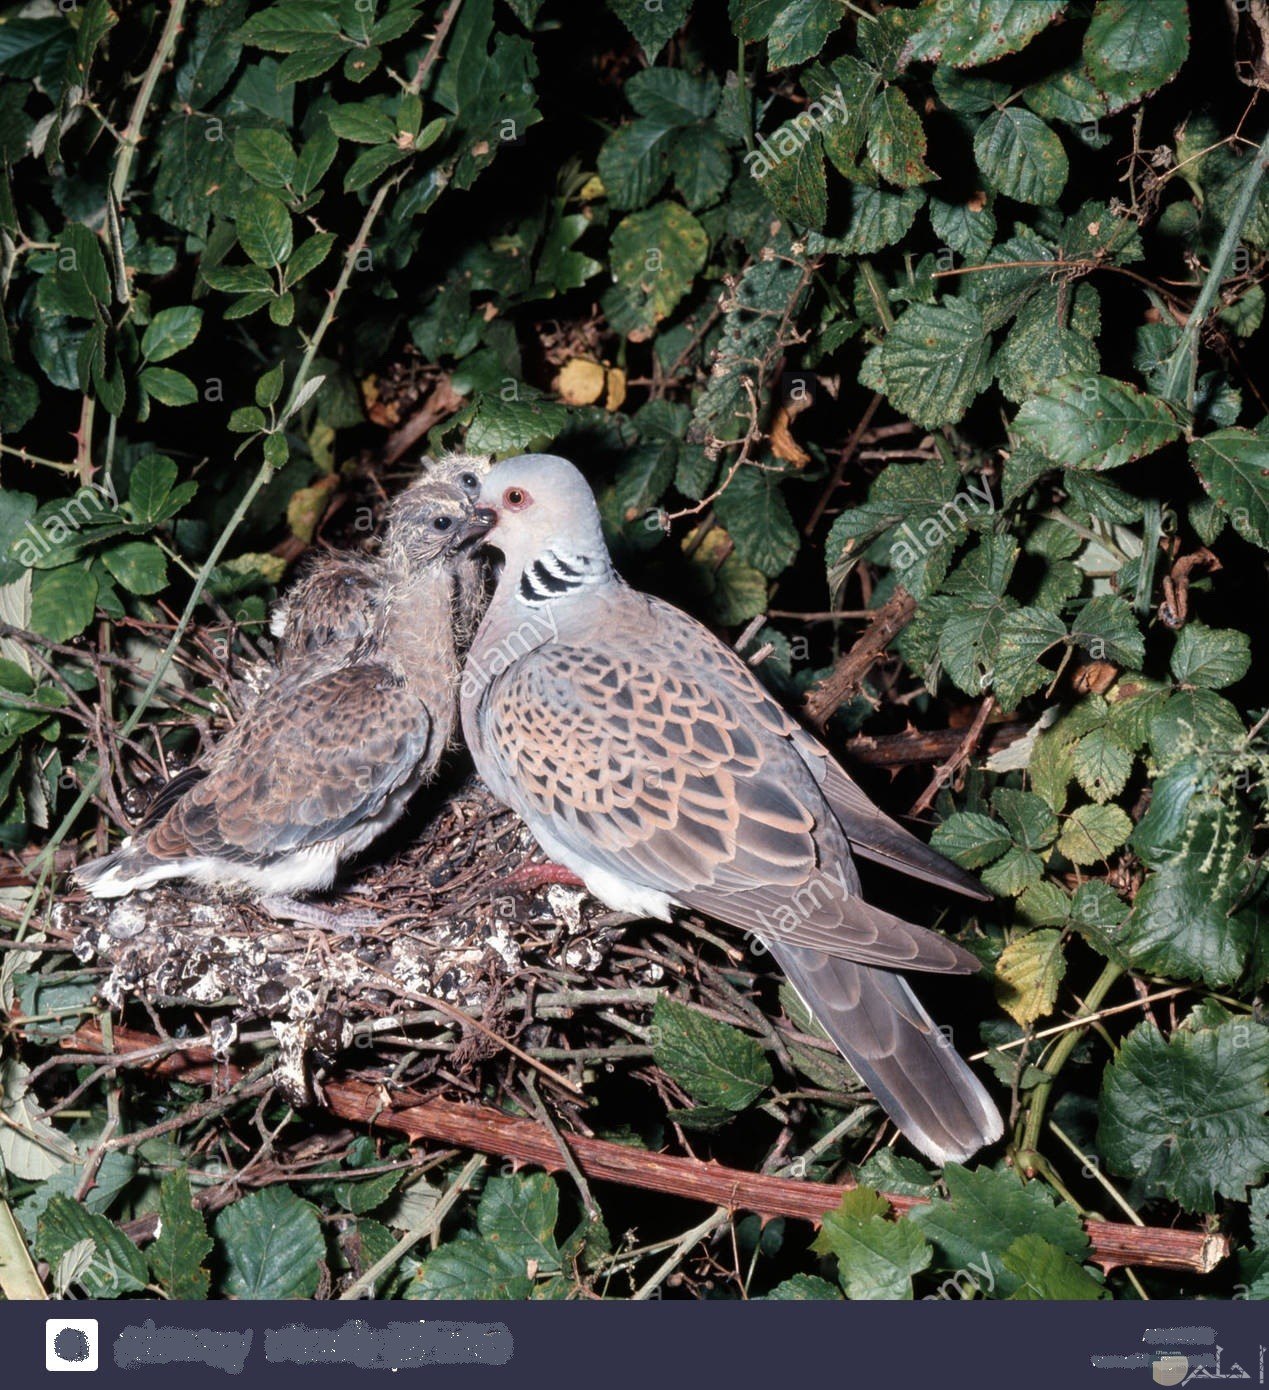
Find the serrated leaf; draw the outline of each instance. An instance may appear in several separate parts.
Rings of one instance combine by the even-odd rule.
[[[936,826],[931,836],[931,845],[965,869],[979,869],[997,859],[1009,848],[1012,842],[1011,837],[1002,825],[988,816],[977,812],[954,812]]]
[[[912,59],[926,59],[960,68],[985,64],[1021,49],[1065,8],[1066,0],[958,0],[953,6],[938,0],[925,0],[912,17],[911,35],[905,47],[905,54]]]
[[[1050,390],[1027,401],[1015,417],[1014,428],[1020,439],[1062,466],[1097,470],[1115,468],[1153,452],[1178,437],[1180,427],[1164,401],[1145,394],[1125,382],[1102,376],[1075,376],[1055,381]]]
[[[882,91],[873,103],[867,141],[869,157],[882,177],[903,187],[919,184],[935,177],[924,162],[927,146],[926,136],[920,118],[898,87],[891,86]]]
[[[178,407],[197,403],[199,398],[197,386],[189,377],[172,369],[149,366],[140,371],[139,382],[145,392],[164,405]]]
[[[913,1210],[910,1217],[936,1246],[941,1256],[939,1267],[962,1271],[982,1292],[1005,1298],[1022,1286],[1023,1280],[1004,1264],[1003,1256],[1020,1236],[1037,1235],[1078,1261],[1087,1254],[1088,1241],[1077,1213],[1069,1206],[1057,1206],[1042,1182],[1023,1183],[1014,1170],[994,1171],[985,1167],[970,1171],[957,1164],[948,1164],[943,1171],[950,1200],[939,1200]]]
[[[162,550],[151,542],[132,541],[105,551],[101,555],[102,561],[112,577],[131,593],[142,595],[158,593],[167,586],[167,560]]]
[[[319,1263],[326,1258],[326,1249],[316,1208],[280,1185],[248,1194],[218,1213],[214,1229],[217,1251],[225,1269],[220,1290],[229,1297],[261,1299],[308,1298],[318,1289]]]
[[[156,314],[146,328],[142,337],[141,348],[143,357],[150,363],[163,361],[190,346],[196,338],[202,323],[203,311],[195,306],[180,306],[165,309]]]
[[[996,790],[992,798],[993,809],[1002,820],[1015,843],[1023,848],[1037,850],[1047,847],[1058,834],[1058,819],[1049,806],[1039,795],[1002,786]]]
[[[732,1026],[707,1017],[662,995],[656,1002],[653,1019],[653,1050],[656,1063],[701,1105],[717,1105],[733,1111],[745,1110],[772,1082],[771,1070],[759,1043]]]
[[[114,1298],[143,1290],[146,1284],[146,1261],[140,1250],[107,1218],[90,1212],[67,1196],[58,1193],[52,1197],[39,1220],[35,1247],[38,1257],[55,1266],[74,1246],[87,1242],[88,1258],[79,1265],[76,1282],[90,1298]]]
[[[1015,709],[1023,698],[1049,682],[1053,673],[1040,664],[1040,658],[1068,635],[1066,627],[1055,614],[1034,605],[1007,614],[1001,623],[995,664],[992,673],[992,690],[1002,709],[1008,711]]]
[[[719,101],[720,87],[712,75],[701,79],[679,68],[647,68],[631,77],[625,88],[626,98],[640,115],[659,125],[669,128],[687,126],[706,120],[713,115]]]
[[[559,1193],[554,1179],[543,1172],[491,1178],[484,1189],[477,1212],[477,1225],[481,1235],[492,1244],[502,1248],[525,1263],[533,1262],[539,1273],[557,1272],[561,1267],[561,1258],[554,1233],[559,1213]]]
[[[210,1277],[202,1264],[213,1247],[203,1216],[194,1206],[187,1172],[183,1169],[166,1175],[160,1186],[158,1235],[146,1252],[151,1276],[170,1298],[182,1300],[206,1299]]]
[[[1116,111],[1167,83],[1181,67],[1188,53],[1189,15],[1186,0],[1100,0],[1086,32],[1083,47],[1085,69],[1097,89],[1108,98],[1108,111]]]
[[[824,248],[846,254],[870,254],[900,241],[910,230],[925,200],[925,194],[919,189],[911,188],[898,192],[871,187],[856,183],[850,186],[846,198],[848,209],[847,230],[840,238],[824,238]],[[810,246],[814,251],[816,244],[812,239]]]
[[[532,446],[548,443],[566,426],[568,414],[566,406],[541,398],[520,398],[506,400],[486,395],[481,400],[467,436],[467,448],[474,453],[501,456],[529,450]]]
[[[347,104],[331,108],[326,113],[329,124],[334,133],[341,138],[360,143],[375,145],[393,142],[397,132],[397,122],[377,104],[368,101],[361,103]]]
[[[799,226],[818,229],[823,227],[827,217],[827,188],[822,147],[818,133],[808,135],[802,128],[786,123],[770,135],[760,139],[759,150],[745,157],[745,163],[776,210]]]
[[[1099,1110],[1098,1149],[1114,1171],[1141,1179],[1193,1212],[1215,1211],[1217,1195],[1243,1202],[1248,1184],[1258,1184],[1269,1170],[1269,1032],[1251,1021],[1235,1020],[1213,1029],[1179,1030],[1167,1041],[1152,1023],[1143,1022],[1126,1038],[1104,1076]]]
[[[715,509],[720,520],[734,541],[737,553],[743,562],[771,579],[777,577],[797,558],[801,539],[780,489],[778,476],[754,467],[747,467],[740,470],[716,500]]]
[[[1213,629],[1194,619],[1178,633],[1171,660],[1171,671],[1177,682],[1214,690],[1236,683],[1247,673],[1251,662],[1250,640],[1248,634],[1238,629]]]
[[[289,141],[281,132],[266,128],[252,128],[237,131],[234,141],[234,160],[257,183],[264,187],[279,189],[287,187],[295,177],[298,161]]]
[[[97,580],[82,564],[73,563],[37,572],[32,580],[30,622],[31,630],[58,642],[67,642],[84,631],[93,618],[98,590]]]
[[[254,263],[267,269],[281,265],[291,254],[293,239],[291,214],[278,197],[262,188],[255,188],[248,191],[235,206],[235,223],[239,241],[247,255]]]
[[[786,0],[767,32],[768,66],[773,70],[804,62],[818,54],[829,36],[841,23],[843,16],[842,0]]]
[[[974,156],[985,177],[1001,192],[1022,202],[1050,207],[1061,197],[1068,176],[1069,164],[1060,138],[1034,113],[1014,107],[995,112],[984,120],[974,137]]]
[[[405,1299],[438,1300],[467,1299],[487,1301],[496,1300],[526,1300],[532,1295],[533,1285],[524,1260],[513,1253],[489,1241],[472,1236],[469,1232],[460,1232],[456,1237],[429,1255],[422,1263],[415,1278],[402,1294]]]
[[[1077,807],[1066,820],[1058,841],[1058,848],[1072,863],[1082,866],[1090,866],[1104,861],[1117,849],[1124,844],[1132,830],[1132,822],[1122,808],[1114,804],[1100,805],[1091,804]]]
[[[861,1186],[845,1193],[838,1207],[824,1216],[821,1229],[813,1244],[814,1250],[836,1256],[839,1280],[849,1299],[912,1299],[912,1275],[928,1267],[934,1252],[918,1227],[904,1219],[890,1220],[888,1203],[873,1189]]]
[[[639,44],[649,62],[654,62],[661,50],[684,23],[692,0],[661,0],[656,6],[649,6],[645,0],[608,0],[608,6],[619,18]]]
[[[1052,1012],[1056,1002],[1058,989],[1065,974],[1066,966],[1060,930],[1045,929],[1035,930],[1007,945],[995,965],[997,1002],[1022,1026],[1026,1027]]]
[[[1145,657],[1144,639],[1136,617],[1127,601],[1115,594],[1104,594],[1087,601],[1071,623],[1071,638],[1095,660],[1106,660],[1131,669],[1140,667]]]
[[[991,344],[978,306],[959,300],[950,300],[938,305],[915,304],[896,320],[881,347],[880,370],[885,392],[893,407],[927,429],[958,422],[987,382]]]
[[[1038,1235],[1028,1233],[1015,1240],[1001,1257],[1004,1268],[1018,1280],[1018,1285],[1008,1297],[1013,1300],[1097,1300],[1107,1296],[1107,1289],[1073,1258]]]
[[[649,209],[625,217],[612,232],[611,265],[615,280],[635,292],[636,314],[641,327],[647,331],[673,311],[704,264],[709,243],[707,235],[695,218],[677,203],[662,202]]]
[[[1101,803],[1116,797],[1123,791],[1134,762],[1133,754],[1108,730],[1103,728],[1092,731],[1074,745],[1071,754],[1071,767],[1082,788],[1095,801]]]

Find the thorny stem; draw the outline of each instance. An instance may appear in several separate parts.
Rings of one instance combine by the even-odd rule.
[[[163,67],[169,59],[179,34],[187,0],[171,0],[171,7],[158,44],[144,75],[134,103],[127,127],[123,135],[112,180],[113,195],[119,204],[123,203],[135,154],[141,139],[141,133],[156,83]]]
[[[1019,1161],[1024,1167],[1033,1164],[1038,1156],[1038,1146],[1046,1106],[1054,1084],[1062,1068],[1084,1035],[1086,1027],[1070,1029],[1055,1046],[1047,1064],[1043,1069],[1044,1079],[1034,1089],[1020,1148]],[[1091,1022],[1105,996],[1123,973],[1123,967],[1108,961],[1087,995],[1081,1017]]]
[[[1265,136],[1250,164],[1207,277],[1187,320],[1177,347],[1167,362],[1167,371],[1161,395],[1184,406],[1187,411],[1192,410],[1197,368],[1199,337],[1203,324],[1219,293],[1228,266],[1240,241],[1244,226],[1250,214],[1269,160],[1269,135]]]

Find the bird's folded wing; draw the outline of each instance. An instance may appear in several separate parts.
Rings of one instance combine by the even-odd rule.
[[[975,879],[930,847],[872,803],[817,739],[798,725],[770,695],[745,662],[730,649],[714,640],[693,618],[661,600],[651,599],[658,626],[668,634],[673,632],[681,643],[693,643],[701,659],[701,670],[729,687],[764,727],[776,730],[791,740],[821,786],[855,853],[909,875],[987,902],[991,897]]]
[[[432,725],[425,708],[385,666],[367,664],[343,668],[308,679],[285,679],[270,689],[216,750],[205,775],[148,834],[145,847],[158,858],[213,856],[258,863],[340,837],[381,810],[389,795],[407,780],[427,750]]]
[[[864,903],[847,844],[809,768],[786,737],[754,717],[751,704],[699,673],[700,663],[670,645],[633,641],[623,648],[571,646],[556,640],[525,655],[488,685],[478,717],[483,755],[494,761],[531,825],[537,822],[578,861],[740,927],[852,959],[903,968],[962,971],[978,969],[976,960],[947,940]]]

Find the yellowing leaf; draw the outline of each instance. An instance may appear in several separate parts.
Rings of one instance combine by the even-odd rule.
[[[996,993],[999,1002],[1020,1025],[1026,1026],[1051,1012],[1056,1001],[1057,989],[1064,975],[1066,966],[1061,947],[1062,932],[1052,929],[1035,931],[1007,945],[996,966]]]
[[[570,361],[562,368],[555,382],[556,390],[566,404],[576,406],[590,405],[599,399],[605,389],[605,370],[599,363],[579,358]]]

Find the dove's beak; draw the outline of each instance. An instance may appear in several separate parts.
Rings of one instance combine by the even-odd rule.
[[[490,507],[476,507],[461,527],[457,539],[460,544],[478,540],[492,530],[498,519],[497,513]]]

